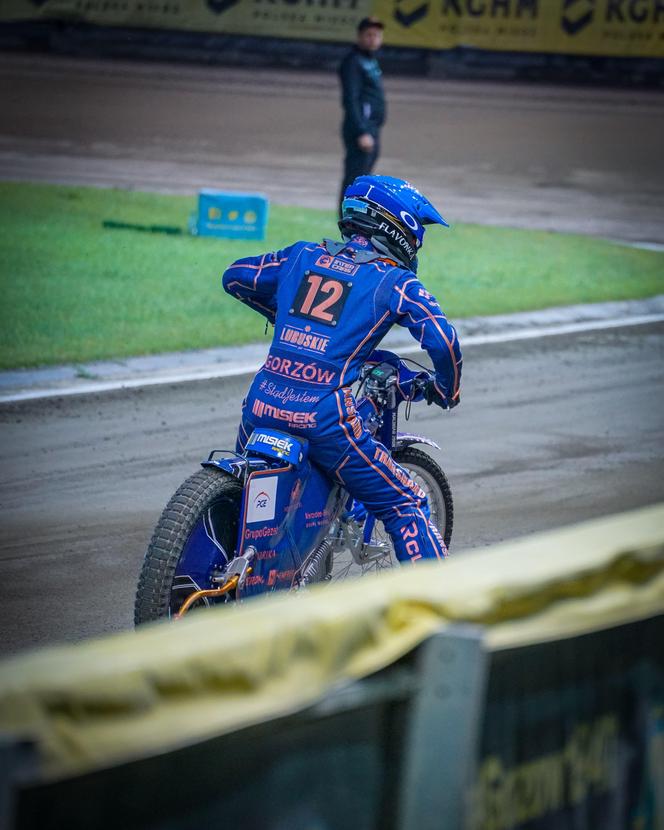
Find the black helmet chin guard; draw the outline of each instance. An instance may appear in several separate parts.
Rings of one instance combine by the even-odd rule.
[[[417,241],[414,235],[390,213],[362,199],[353,197],[342,200],[342,217],[338,225],[344,239],[349,240],[354,235],[358,234],[368,238],[377,250],[410,270],[415,271],[417,266]]]

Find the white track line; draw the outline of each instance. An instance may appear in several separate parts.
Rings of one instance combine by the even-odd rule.
[[[660,322],[664,321],[664,314],[659,314],[642,315],[610,320],[591,320],[574,323],[562,323],[549,326],[536,327],[509,332],[484,335],[471,335],[463,337],[461,341],[461,346],[481,345],[531,339],[536,339],[541,337],[556,336],[587,331],[635,326]],[[415,350],[419,350],[418,346]]]
[[[262,364],[258,362],[225,368],[217,368],[159,374],[153,377],[91,382],[68,387],[28,390],[8,395],[0,395],[0,403],[14,402],[144,387],[223,378],[255,373]],[[530,328],[485,335],[467,335],[461,341],[462,348],[483,345],[533,339],[599,330],[634,326],[664,322],[664,314],[651,314],[610,320],[595,320]],[[395,347],[402,354],[420,353],[421,349],[417,343]]]
[[[199,380],[207,380],[254,373],[260,368],[262,362],[256,362],[252,364],[244,364],[230,368],[220,369],[190,370],[186,372],[174,372],[170,374],[163,373],[157,376],[108,381],[96,381],[69,387],[29,390],[5,396],[0,395],[0,403],[27,400],[104,392],[124,389],[173,384]]]

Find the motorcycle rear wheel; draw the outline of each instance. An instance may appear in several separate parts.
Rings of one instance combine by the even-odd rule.
[[[214,515],[214,536],[232,558],[236,542],[242,487],[238,480],[215,469],[203,468],[191,476],[180,486],[167,505],[158,521],[145,554],[139,579],[135,603],[134,621],[136,626],[172,615],[195,587],[188,591],[173,591],[178,565],[194,532],[207,518],[209,523]],[[197,587],[210,588],[215,586],[210,582]]]
[[[452,492],[445,473],[437,462],[426,453],[410,446],[393,452],[393,458],[427,494],[432,519],[449,549],[452,535],[454,510]],[[385,555],[362,565],[356,564],[349,551],[338,552],[335,556],[330,581],[338,581],[390,569],[398,565],[391,538],[384,528],[382,522],[376,522],[371,541],[385,546]]]

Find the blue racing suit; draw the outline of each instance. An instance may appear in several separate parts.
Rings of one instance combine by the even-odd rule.
[[[426,495],[374,437],[364,428],[350,387],[378,344],[394,324],[406,326],[429,354],[435,369],[435,387],[442,406],[453,406],[460,398],[461,354],[455,329],[450,325],[433,296],[427,292],[416,276],[375,250],[365,238],[356,236],[349,242],[298,242],[280,251],[239,259],[223,275],[224,290],[265,316],[276,327],[267,360],[257,374],[244,401],[237,446],[241,452],[254,427],[281,428],[309,440],[309,457],[382,522],[392,538],[399,561],[444,557],[448,553],[440,534],[430,520]]]

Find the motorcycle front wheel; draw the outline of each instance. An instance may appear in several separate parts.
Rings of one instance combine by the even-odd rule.
[[[213,468],[203,468],[191,476],[180,486],[167,505],[158,521],[146,551],[139,579],[135,603],[134,622],[138,625],[175,615],[188,595],[197,590],[216,587],[213,580],[223,569],[235,552],[242,490],[240,482],[231,476]],[[204,598],[193,606],[209,604]],[[223,601],[233,599],[230,594]]]
[[[451,489],[447,477],[438,463],[425,452],[410,446],[392,453],[394,460],[408,472],[413,481],[423,489],[427,496],[431,519],[438,529],[449,549],[453,527],[453,501]],[[372,532],[371,544],[383,549],[382,553],[365,563],[357,563],[349,550],[337,551],[334,557],[330,581],[339,581],[392,568],[398,565],[391,538],[384,528],[382,522],[376,522]]]

